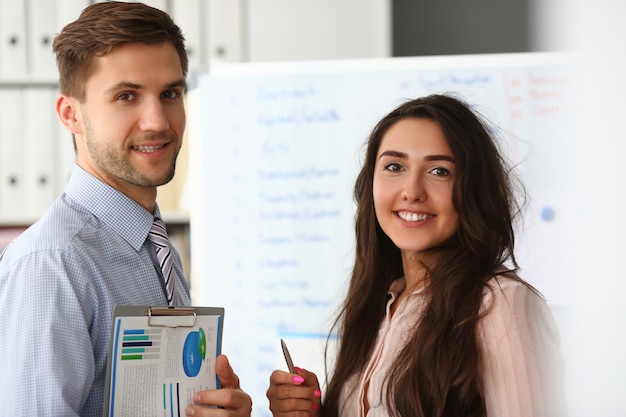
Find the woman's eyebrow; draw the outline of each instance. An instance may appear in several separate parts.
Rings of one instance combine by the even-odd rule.
[[[444,154],[440,155],[428,155],[423,159],[430,161],[440,161],[438,160],[448,161],[454,163],[456,163],[455,162],[454,158],[448,155],[442,155]]]
[[[456,162],[453,157],[449,155],[443,154],[435,154],[433,155],[428,155],[424,157],[425,160],[430,161],[448,161],[454,163]],[[408,154],[400,151],[392,150],[388,150],[380,153],[379,159],[380,159],[386,156],[404,159],[408,159]]]
[[[406,159],[409,157],[406,153],[398,151],[392,150],[388,150],[381,153],[378,159],[380,159],[386,156],[394,157],[399,158]]]

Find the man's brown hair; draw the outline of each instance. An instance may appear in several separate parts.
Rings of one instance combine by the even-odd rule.
[[[188,59],[184,43],[184,37],[180,29],[167,13],[141,3],[129,2],[108,1],[94,4],[84,9],[77,20],[65,26],[55,38],[53,44],[59,74],[60,92],[76,98],[81,101],[85,100],[85,82],[93,70],[93,58],[105,55],[118,46],[129,43],[159,44],[171,42],[178,53],[184,78],[188,70]]]

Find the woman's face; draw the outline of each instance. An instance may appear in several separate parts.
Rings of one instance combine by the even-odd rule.
[[[377,154],[373,179],[373,197],[376,216],[383,231],[405,255],[420,252],[439,245],[450,238],[459,228],[459,216],[453,205],[452,192],[456,169],[454,156],[438,124],[430,119],[409,118],[401,120],[392,125],[384,135]]]

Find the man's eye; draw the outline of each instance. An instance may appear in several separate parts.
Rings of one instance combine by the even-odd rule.
[[[162,97],[168,99],[172,99],[176,98],[180,96],[180,94],[178,91],[174,90],[170,90],[162,93]]]
[[[135,99],[137,97],[132,93],[122,93],[117,96],[117,99],[123,101],[130,101]]]

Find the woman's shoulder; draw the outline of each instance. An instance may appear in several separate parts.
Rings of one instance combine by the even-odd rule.
[[[488,310],[493,308],[518,309],[522,308],[535,307],[546,303],[539,291],[529,284],[513,273],[505,273],[493,276],[487,283],[483,296],[483,308]]]
[[[513,290],[527,291],[536,295],[540,296],[539,291],[535,289],[532,285],[525,281],[513,272],[506,272],[504,273],[496,274],[489,279],[486,284],[488,291],[486,292],[494,291],[505,292]]]

